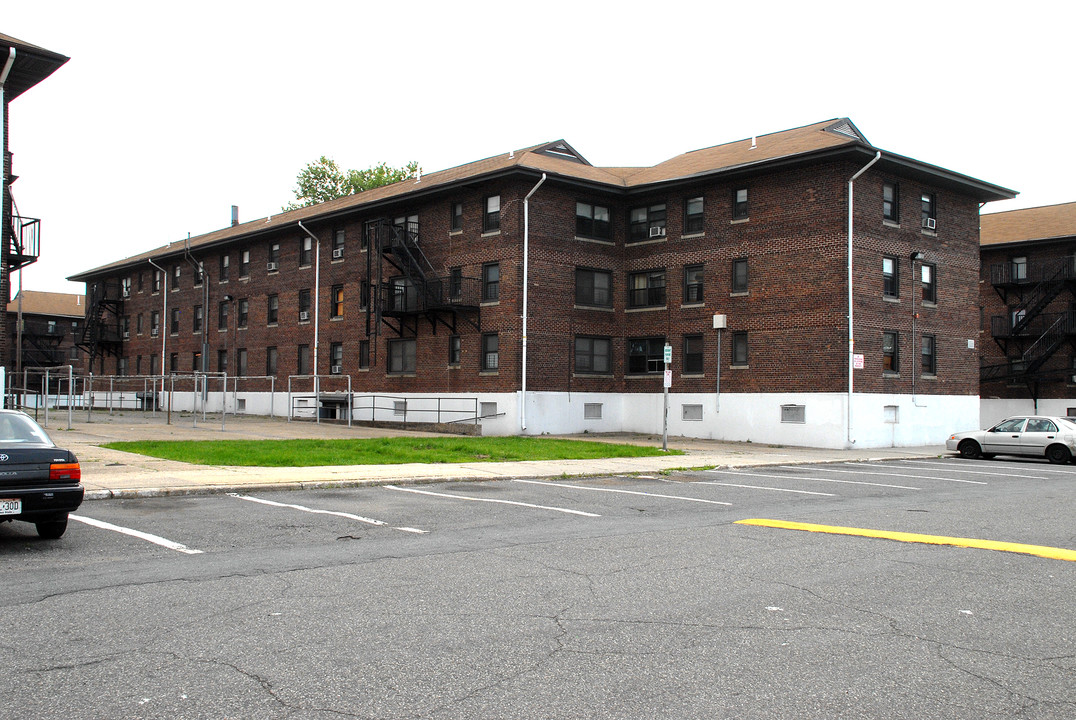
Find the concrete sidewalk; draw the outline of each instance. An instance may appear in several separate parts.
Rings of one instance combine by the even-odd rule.
[[[669,437],[668,449],[682,451],[686,454],[645,458],[437,464],[431,463],[293,468],[204,466],[152,458],[99,447],[106,442],[147,439],[178,440],[340,438],[365,438],[391,436],[432,436],[436,433],[322,423],[250,416],[228,416],[222,430],[220,418],[174,414],[170,425],[163,414],[152,415],[134,411],[96,412],[88,422],[84,410],[74,417],[69,431],[66,412],[50,414],[47,430],[58,444],[73,451],[80,460],[87,499],[218,493],[275,489],[293,489],[464,480],[659,473],[669,469],[701,467],[734,467],[932,457],[948,454],[943,446],[837,450],[775,446]],[[661,447],[661,436],[624,433],[570,437],[598,442],[617,442]]]

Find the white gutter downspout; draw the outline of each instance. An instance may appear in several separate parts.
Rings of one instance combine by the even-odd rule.
[[[314,307],[314,331],[313,354],[313,366],[316,424],[320,424],[320,401],[318,365],[319,330],[320,262],[320,239],[315,235],[298,220],[299,227],[315,241],[315,284]]]
[[[151,258],[147,261],[161,272],[162,280],[162,293],[163,303],[162,316],[158,325],[158,330],[161,335],[162,345],[160,370],[162,379],[161,392],[163,397],[165,392],[166,356],[166,345],[168,333],[164,330],[168,327],[169,320],[167,311],[168,299],[167,279],[168,274],[163,267],[159,266]]]
[[[547,177],[544,172],[540,179],[523,200],[524,212],[523,276],[522,336],[522,358],[520,414],[519,412],[521,432],[526,432],[527,360],[528,306],[529,250],[529,199],[545,181]]]
[[[7,131],[4,110],[5,105],[5,85],[16,56],[16,51],[15,47],[10,47],[8,56],[0,73],[0,138],[7,138]],[[0,158],[0,210],[8,206],[8,180],[6,162],[8,155],[4,152]],[[22,362],[22,276],[20,268],[19,275],[19,298],[17,325],[17,341],[16,345],[18,359],[17,368],[21,370]],[[6,145],[2,148],[6,152]]]
[[[852,408],[854,384],[854,343],[853,302],[853,262],[854,194],[853,185],[855,180],[881,159],[882,151],[877,151],[875,157],[855,174],[848,182],[847,280],[848,292],[848,384],[846,413],[847,441],[850,446],[856,441],[852,438]]]

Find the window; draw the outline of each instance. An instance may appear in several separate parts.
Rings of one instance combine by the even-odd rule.
[[[376,245],[377,235],[379,225],[377,221],[369,221],[364,224],[364,230],[361,242],[361,250],[365,251],[372,245]]]
[[[174,334],[178,334],[180,325],[180,309],[174,308],[171,314],[170,333],[174,335]]]
[[[612,307],[611,286],[611,272],[607,271],[582,268],[576,268],[575,299],[576,304],[587,306]]]
[[[302,267],[312,265],[313,254],[312,239],[308,236],[299,238],[299,266]]]
[[[487,333],[482,335],[482,358],[481,369],[485,371],[490,371],[497,370],[499,366],[499,337],[497,333]]]
[[[202,353],[199,351],[194,351],[192,354],[192,371],[198,372],[203,370],[202,365]]]
[[[632,208],[629,214],[629,242],[637,242],[665,236],[667,213],[665,204],[661,203],[648,206]]]
[[[308,289],[301,289],[298,294],[298,298],[299,322],[306,322],[310,320],[311,296],[311,291]]]
[[[152,354],[149,358],[149,373],[151,376],[155,376],[158,374],[157,365],[157,356]],[[77,354],[73,355],[73,359],[77,358]],[[72,348],[72,349],[77,351],[77,348]]]
[[[344,314],[344,285],[334,285],[331,289],[330,318],[342,318]]]
[[[370,366],[370,345],[369,340],[361,340],[359,343],[359,350],[358,367],[361,369],[368,369]]]
[[[201,305],[197,305],[193,307],[192,328],[192,332],[200,332],[202,329],[203,313],[203,309]]]
[[[611,228],[609,207],[594,205],[588,203],[576,202],[576,232],[578,236],[602,239],[611,239]]]
[[[250,253],[249,249],[245,249],[240,252],[240,256],[239,277],[249,277],[250,257]]]
[[[651,338],[637,338],[628,340],[628,359],[627,372],[632,374],[655,373],[664,372],[664,348],[665,340],[661,336]]]
[[[124,376],[128,374],[128,358],[122,357],[117,360],[117,375]]]
[[[600,373],[607,374],[611,372],[611,342],[610,338],[585,337],[575,337],[575,354],[574,367],[576,373]]]
[[[136,328],[137,334],[141,335],[143,332],[143,313],[138,313],[136,320]],[[49,332],[50,334],[55,332],[55,321],[49,321]]]
[[[137,277],[137,289],[140,293],[144,291],[144,273],[140,270]]]
[[[218,306],[218,330],[228,330],[229,301],[221,301]]]
[[[306,344],[300,344],[297,349],[297,360],[296,369],[298,375],[307,375],[311,373],[310,350],[310,345]]]
[[[686,335],[683,339],[683,365],[682,372],[685,374],[702,374],[704,370],[703,363],[703,335]]]
[[[334,342],[330,344],[330,350],[329,354],[330,360],[330,374],[339,374],[342,372],[343,356],[343,344],[340,342]]]
[[[691,265],[684,268],[684,289],[683,304],[703,303],[703,289],[704,265]]]
[[[121,287],[122,297],[127,298],[131,297],[132,291],[131,289],[132,285],[131,279],[129,276],[121,279]]]
[[[700,404],[683,404],[681,412],[682,421],[699,421],[703,420],[703,406]]]
[[[748,332],[732,332],[732,366],[748,366]]]
[[[1010,277],[1012,282],[1017,283],[1027,282],[1028,276],[1028,261],[1026,256],[1011,257],[1010,264]]]
[[[629,274],[629,293],[628,304],[629,308],[650,307],[660,307],[665,305],[665,270],[659,270]]]
[[[483,216],[483,232],[499,231],[500,227],[500,195],[494,195],[485,198],[485,208]]]
[[[922,375],[936,375],[936,339],[934,335],[922,335],[921,361]]]
[[[732,204],[732,220],[738,220],[746,219],[749,217],[748,188],[738,188],[733,191]]]
[[[747,293],[749,290],[749,271],[748,260],[744,258],[733,260],[732,267],[732,272],[731,293]]]
[[[162,272],[159,270],[154,270],[152,278],[152,293],[158,293],[161,291],[162,279]]]
[[[246,348],[240,348],[236,350],[237,363],[236,370],[236,374],[240,376],[246,376],[248,371],[248,353]]]
[[[883,219],[895,223],[899,223],[899,186],[895,183],[885,183],[883,186]]]
[[[416,214],[405,216],[399,216],[394,219],[393,224],[399,234],[406,239],[417,240],[419,232],[419,216]]]
[[[220,349],[217,354],[217,371],[223,373],[227,373],[228,369],[228,355],[226,350]]]
[[[220,256],[219,265],[219,280],[222,282],[229,279],[230,263],[229,255],[225,254]]]
[[[602,419],[603,403],[584,403],[584,419]]]
[[[172,275],[173,273],[173,283],[172,290],[173,292],[179,289],[179,283],[181,275],[181,266],[177,264],[173,266]]]
[[[273,243],[269,246],[268,257],[268,262],[270,265],[270,271],[275,271],[279,269],[280,251],[280,243]]]
[[[888,331],[883,333],[882,345],[883,373],[895,373],[899,372],[899,357],[898,334],[895,332]]]
[[[922,228],[929,230],[936,230],[936,210],[935,195],[931,193],[922,193],[921,197],[922,213]]]
[[[366,309],[369,305],[370,293],[371,287],[369,282],[363,279],[360,283],[360,303],[361,309]]]
[[[171,353],[169,360],[169,364],[170,372],[174,373],[178,372],[178,353]]]
[[[499,285],[500,279],[499,264],[494,263],[483,265],[482,272],[482,302],[495,302],[499,300]]]
[[[457,232],[462,230],[463,203],[459,202],[455,202],[450,204],[450,232]]]
[[[454,267],[450,269],[449,288],[449,299],[454,302],[460,302],[462,299],[462,268],[458,267]]]
[[[248,299],[244,298],[238,301],[237,324],[238,328],[246,328],[248,324],[249,308],[249,303]]]
[[[897,257],[883,257],[882,267],[883,277],[883,296],[890,298],[899,298],[899,265]]]
[[[684,203],[684,217],[683,234],[700,233],[704,231],[704,197],[687,198]]]
[[[801,424],[805,423],[805,405],[785,404],[781,406],[781,423],[794,423]]]
[[[398,311],[418,309],[418,294],[415,286],[410,279],[402,277],[392,279],[392,297],[391,308]]]
[[[267,297],[267,324],[275,324],[278,322],[279,300],[278,296],[276,294],[272,294]]]
[[[125,339],[129,338],[130,332],[130,327],[129,316],[124,315],[121,319],[121,325],[122,337]]]
[[[151,335],[155,337],[159,334],[160,324],[160,315],[159,311],[151,311],[150,324]]]
[[[414,373],[416,369],[416,339],[394,339],[388,341],[388,373]]]
[[[333,231],[332,242],[332,259],[339,259],[343,257],[344,246],[346,234],[344,229],[337,229]]]
[[[921,267],[922,299],[923,303],[936,303],[937,299],[936,274],[936,266],[932,264],[928,264],[924,263]]]
[[[205,273],[203,267],[199,264],[193,271],[193,286],[198,287],[203,284],[204,278]]]
[[[461,361],[461,339],[459,335],[449,335],[448,347],[449,351],[448,362],[449,365],[458,366]]]

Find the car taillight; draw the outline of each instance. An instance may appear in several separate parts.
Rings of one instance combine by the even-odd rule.
[[[54,481],[57,480],[81,480],[81,474],[80,463],[54,463],[50,465],[50,470],[49,479]]]

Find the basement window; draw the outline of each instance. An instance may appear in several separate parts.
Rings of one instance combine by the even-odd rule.
[[[584,419],[592,419],[590,420],[602,419],[603,403],[584,403]]]
[[[682,404],[682,420],[687,421],[701,421],[703,418],[703,406],[700,404]]]
[[[787,404],[781,405],[781,423],[790,423],[805,424],[805,405]]]

